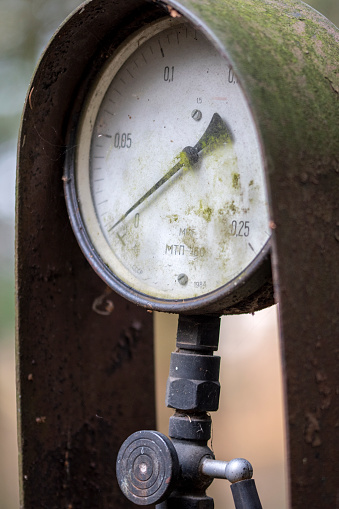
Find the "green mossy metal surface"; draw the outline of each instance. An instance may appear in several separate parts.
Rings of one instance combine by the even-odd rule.
[[[332,94],[339,94],[338,55],[339,34],[337,28],[313,9],[299,1],[253,0],[199,0],[179,2],[206,24],[225,51],[247,95],[261,132],[267,157],[271,155],[270,164],[276,164],[274,149],[279,145],[270,140],[289,140],[289,152],[285,157],[293,156],[293,150],[299,151],[301,145],[309,145],[310,153],[317,154],[323,145],[338,143],[336,132],[338,126],[337,113],[334,108],[328,106],[333,104]]]
[[[266,166],[266,175],[269,194],[273,246],[272,262],[276,298],[279,302],[286,404],[291,506],[300,509],[309,505],[329,509],[337,505],[337,478],[332,467],[338,464],[336,428],[338,422],[337,365],[337,338],[339,334],[338,292],[339,284],[338,258],[339,244],[339,68],[339,32],[335,26],[307,5],[295,0],[208,0],[185,1],[181,2],[169,2],[178,12],[186,15],[212,38],[229,60],[246,94],[260,134]]]

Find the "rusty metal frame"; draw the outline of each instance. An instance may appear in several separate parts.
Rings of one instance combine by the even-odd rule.
[[[86,3],[60,28],[43,57],[31,84],[24,112],[19,145],[17,220],[17,336],[21,498],[24,509],[72,507],[90,508],[129,507],[114,483],[114,461],[119,445],[134,430],[155,427],[152,333],[152,317],[109,291],[87,264],[76,243],[68,221],[62,190],[63,164],[67,147],[66,134],[70,110],[74,112],[79,82],[86,79],[86,71],[100,46],[103,59],[132,31],[164,14],[164,6],[184,15],[211,38],[232,64],[247,97],[262,140],[270,199],[273,248],[272,263],[276,299],[279,303],[286,405],[291,507],[298,509],[310,505],[324,509],[335,507],[337,502],[337,477],[334,466],[338,464],[336,429],[339,420],[337,399],[337,339],[339,335],[338,286],[339,198],[338,194],[339,152],[338,120],[339,116],[337,59],[339,40],[338,30],[327,20],[298,0],[188,0],[164,2],[93,0]]]
[[[67,148],[66,135],[70,112],[76,115],[74,109],[79,83],[86,75],[86,70],[99,46],[104,53],[113,49],[105,43],[108,35],[116,27],[117,44],[134,25],[147,22],[154,14],[154,7],[142,2],[134,2],[135,12],[111,2],[93,2],[88,9],[84,7],[59,29],[41,60],[30,87],[23,116],[19,146],[17,189],[17,316],[18,408],[21,496],[21,506],[26,508],[75,508],[130,507],[115,481],[115,460],[122,440],[140,428],[155,428],[155,406],[152,314],[129,303],[114,293],[98,278],[84,258],[74,237],[67,214],[63,191],[63,167]]]

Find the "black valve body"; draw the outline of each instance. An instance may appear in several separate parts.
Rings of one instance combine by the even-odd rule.
[[[213,509],[214,505],[213,499],[206,495],[206,490],[213,480],[202,474],[200,468],[201,463],[204,458],[214,458],[213,452],[208,448],[207,443],[211,436],[211,417],[207,412],[218,410],[220,391],[219,375],[220,363],[220,357],[212,355],[218,346],[220,323],[220,318],[212,316],[180,316],[178,325],[177,342],[177,351],[172,354],[166,396],[166,405],[176,410],[174,414],[170,419],[169,430],[169,435],[177,452],[180,465],[180,476],[175,488],[169,497],[156,508],[161,509]]]

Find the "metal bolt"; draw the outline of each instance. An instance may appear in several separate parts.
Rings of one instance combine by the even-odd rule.
[[[199,121],[201,120],[202,116],[202,112],[200,110],[196,109],[192,111],[191,116],[194,120]]]
[[[183,285],[184,287],[188,282],[188,276],[186,274],[182,273],[183,274],[179,274],[178,279],[179,284]]]

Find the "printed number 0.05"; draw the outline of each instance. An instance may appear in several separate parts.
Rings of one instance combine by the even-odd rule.
[[[122,148],[130,148],[132,144],[131,133],[124,133],[120,134],[118,131],[115,135],[114,140],[114,147],[119,149]]]

